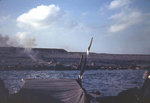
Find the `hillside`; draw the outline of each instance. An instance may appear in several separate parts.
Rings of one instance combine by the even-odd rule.
[[[77,69],[77,67],[79,63],[81,55],[85,53],[81,52],[67,52],[66,50],[62,49],[49,49],[37,48],[29,49],[10,47],[0,47],[0,70],[11,70],[18,69],[16,70],[30,69],[37,69],[35,70],[42,69],[57,69],[55,70],[64,69]],[[150,69],[150,55],[141,55],[115,54],[106,54],[90,53],[87,65],[87,69]]]

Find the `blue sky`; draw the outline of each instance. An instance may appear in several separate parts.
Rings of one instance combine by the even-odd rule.
[[[93,44],[91,50],[92,52],[103,53],[128,54],[150,54],[150,0],[0,0],[0,33],[3,37],[8,36],[12,39],[8,43],[13,46],[17,45],[25,47],[55,48],[63,48],[69,51],[82,51],[80,52],[86,51],[90,41],[90,38],[93,37],[94,39]],[[16,43],[12,43],[12,41],[16,41]]]

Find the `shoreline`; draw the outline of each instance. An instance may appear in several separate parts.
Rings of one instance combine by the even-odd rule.
[[[78,67],[80,60],[81,56],[85,54],[84,52],[69,52],[63,49],[50,49],[34,48],[29,51],[27,51],[23,48],[7,47],[0,47],[0,70],[79,70]],[[90,53],[88,58],[86,70],[99,70],[97,69],[106,70],[116,70],[133,69],[137,69],[135,70],[142,69],[150,69],[150,55],[143,55],[119,54],[114,54],[96,53]]]
[[[57,71],[67,71],[65,70],[70,71],[75,70],[80,71],[80,69],[69,67],[61,67],[63,68],[59,67],[61,68],[53,67],[40,67],[36,68],[32,67],[25,67],[21,68],[20,66],[20,68],[16,68],[12,67],[13,68],[5,68],[1,69],[0,67],[0,71],[8,71],[15,70],[19,71],[26,70],[33,70],[37,71],[46,70],[50,70],[54,71],[52,70]],[[86,70],[149,70],[150,68],[150,67],[140,68],[136,69],[138,68],[126,68],[124,67],[119,69],[117,68],[110,68],[110,66],[106,67],[97,66],[95,67],[87,67]]]

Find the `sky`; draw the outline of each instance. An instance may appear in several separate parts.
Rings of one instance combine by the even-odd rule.
[[[123,54],[150,54],[150,0],[0,0],[0,38],[6,38],[0,41],[1,45],[3,41],[9,40],[5,44],[9,43],[9,45],[21,45],[25,47],[44,48],[62,48],[68,51],[75,52],[85,52],[90,42],[91,37],[93,37],[93,43],[91,49],[92,52],[100,53]]]

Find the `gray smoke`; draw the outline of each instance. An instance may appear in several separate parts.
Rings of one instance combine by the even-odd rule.
[[[33,48],[25,48],[24,51],[24,53],[30,57],[34,62],[41,63],[47,63],[38,57],[38,52],[33,50],[31,49]]]
[[[0,47],[19,47],[24,48],[25,46],[21,44],[18,40],[19,39],[15,37],[17,36],[13,36],[11,37],[7,35],[3,36],[5,35],[0,34]]]
[[[24,54],[31,58],[32,60],[33,61],[37,63],[42,63],[46,64],[48,63],[38,57],[38,52],[33,50],[33,47],[37,46],[36,45],[36,39],[30,34],[32,33],[24,32],[19,32],[18,34],[12,37],[5,35],[7,36],[5,36],[1,34],[0,35],[0,47],[15,47],[24,48],[23,54]]]
[[[38,56],[37,58],[37,53],[36,53],[32,50],[32,46],[33,47],[36,45],[35,40],[35,38],[31,37],[33,38],[28,37],[27,39],[27,35],[25,38],[20,38],[17,36],[11,37],[7,35],[5,36],[1,34],[0,35],[0,47],[15,47],[24,48],[24,53],[28,56],[34,61],[39,61]]]
[[[8,36],[4,36],[0,34],[0,47],[12,47],[12,45],[10,43],[11,41],[9,37]]]
[[[17,35],[11,37],[7,35],[5,36],[1,34],[0,35],[0,47],[17,47],[26,48],[24,49],[29,48],[30,49],[34,47],[35,46],[36,46],[35,40],[36,41],[34,37],[31,37],[27,35],[28,36],[24,36],[24,34],[20,36],[22,37],[20,37]]]

